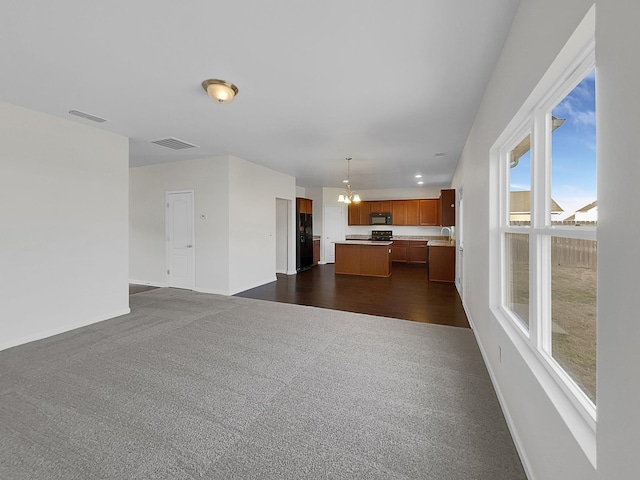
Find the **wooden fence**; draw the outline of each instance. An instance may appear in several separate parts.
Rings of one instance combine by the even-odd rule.
[[[552,265],[563,266],[569,266],[587,268],[596,268],[597,262],[597,241],[551,236],[551,257]],[[513,263],[529,264],[529,235],[510,234],[510,240],[506,246],[510,253]]]
[[[552,224],[554,226],[568,226],[585,227],[590,226],[594,227],[597,226],[597,221],[553,221]],[[528,221],[511,221],[510,224],[512,226],[530,226],[532,222]]]

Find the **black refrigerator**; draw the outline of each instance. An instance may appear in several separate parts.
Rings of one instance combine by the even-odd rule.
[[[297,216],[297,247],[296,251],[297,255],[297,263],[296,268],[298,272],[310,269],[313,263],[313,229],[312,214],[304,213],[298,213]]]

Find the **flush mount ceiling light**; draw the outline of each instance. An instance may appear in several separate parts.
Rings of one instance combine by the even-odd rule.
[[[351,191],[350,178],[350,165],[351,157],[346,158],[348,165],[348,171],[347,180],[342,182],[347,184],[347,190],[341,193],[338,198],[338,202],[347,204],[354,203],[360,203],[361,201],[359,194]]]
[[[209,79],[202,82],[202,87],[213,100],[219,103],[227,103],[233,100],[233,99],[238,92],[238,88],[234,84],[217,79]]]

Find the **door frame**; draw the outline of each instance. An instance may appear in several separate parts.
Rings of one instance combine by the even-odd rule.
[[[342,205],[336,204],[332,204],[328,203],[324,204],[323,213],[323,217],[321,249],[321,264],[327,264],[327,259],[326,250],[330,245],[329,238],[328,238],[326,229],[327,223],[327,208],[334,209],[341,212],[341,220],[338,226],[338,230],[339,236],[344,237],[345,233],[345,209]],[[335,261],[335,255],[334,258]]]
[[[169,234],[168,208],[169,204],[169,196],[173,194],[191,194],[192,217],[191,222],[192,253],[191,278],[192,290],[195,290],[196,286],[195,281],[196,255],[195,219],[195,193],[193,189],[185,189],[183,190],[177,190],[165,191],[164,203],[165,223],[165,235],[164,239],[165,253],[165,284],[169,286],[169,275],[170,255],[168,242]]]
[[[457,252],[456,265],[456,285],[462,302],[464,302],[464,295],[465,291],[464,286],[464,211],[464,190],[463,186],[458,186],[457,199],[458,204],[456,210],[456,248]]]

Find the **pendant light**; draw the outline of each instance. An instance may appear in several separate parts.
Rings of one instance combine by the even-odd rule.
[[[351,191],[350,176],[350,162],[352,158],[348,157],[346,159],[348,163],[348,171],[347,180],[343,181],[347,184],[347,190],[341,193],[338,198],[338,202],[347,204],[354,203],[360,203],[361,201],[359,194]]]

